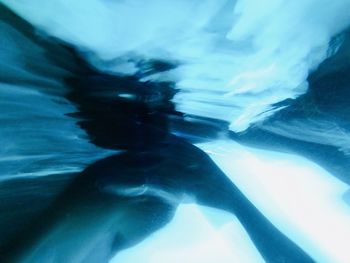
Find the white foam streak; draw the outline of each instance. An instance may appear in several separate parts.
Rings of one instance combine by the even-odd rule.
[[[274,122],[273,125],[265,125],[259,126],[264,130],[271,132],[275,134],[284,136],[284,137],[293,139],[315,143],[323,145],[327,145],[334,146],[341,151],[348,155],[350,154],[350,133],[346,129],[342,127],[335,121],[330,120],[326,120],[323,118],[310,119],[305,120],[292,120],[287,123],[282,122],[278,121]]]
[[[307,75],[313,70],[332,52],[327,52],[330,39],[348,26],[350,21],[350,0],[300,0],[296,1],[278,0],[257,1],[253,0],[195,0],[189,1],[151,0],[146,2],[137,0],[123,1],[90,0],[82,1],[59,0],[55,1],[36,0],[29,3],[23,0],[2,0],[10,7],[44,31],[76,46],[84,53],[90,62],[100,69],[119,74],[134,74],[138,69],[137,64],[140,60],[155,59],[167,60],[180,62],[180,66],[173,70],[172,74],[149,76],[145,79],[161,80],[171,78],[178,82],[178,86],[181,90],[174,100],[179,110],[191,114],[226,120],[231,123],[230,128],[235,131],[243,131],[252,123],[263,119],[272,114],[260,114],[269,110],[271,105],[288,98],[295,98],[307,90]],[[203,93],[207,98],[200,105],[195,101],[199,91],[221,91],[220,98],[224,104],[230,98],[234,109],[220,107],[221,102],[212,101],[212,93]],[[186,91],[186,100],[181,99]],[[241,105],[242,96],[245,102]]]

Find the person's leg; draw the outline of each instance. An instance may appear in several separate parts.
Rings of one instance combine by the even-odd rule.
[[[122,163],[114,163],[114,158],[107,158],[97,162],[78,175],[74,181],[59,196],[54,202],[37,217],[28,224],[26,228],[10,240],[2,249],[0,255],[0,262],[16,262],[35,263],[42,262],[67,263],[90,262],[106,262],[119,251],[134,245],[140,242],[153,232],[160,228],[170,221],[176,208],[176,204],[169,203],[155,196],[139,195],[119,195],[115,192],[110,192],[104,184],[109,176],[108,172],[113,172],[113,177],[124,179],[133,174],[137,176],[137,169]],[[137,186],[137,182],[130,177],[130,184]],[[128,182],[120,180],[123,186],[127,186]],[[114,169],[106,171],[103,167],[109,167]],[[99,172],[95,168],[91,173],[91,167],[98,168]],[[121,173],[127,173],[127,176],[122,176]]]
[[[147,151],[127,152],[103,159],[91,165],[83,172],[77,178],[43,216],[37,219],[33,227],[28,230],[22,237],[22,246],[17,244],[13,253],[17,254],[19,248],[25,251],[32,250],[28,255],[53,256],[52,248],[63,251],[65,262],[71,262],[79,252],[87,256],[93,254],[109,258],[122,249],[129,247],[139,242],[171,220],[173,214],[177,204],[185,196],[190,197],[195,202],[199,204],[229,211],[237,216],[262,255],[267,262],[313,262],[311,258],[270,223],[224,174],[204,152],[189,144],[181,141],[176,140],[163,147]]]
[[[304,251],[275,227],[244,195],[234,184],[204,152],[192,145],[184,143],[175,143],[169,153],[168,160],[163,163],[163,167],[159,167],[164,174],[164,180],[163,184],[168,187],[170,182],[174,182],[174,192],[181,191],[191,197],[199,204],[225,210],[234,213],[245,228],[254,243],[264,258],[268,262],[314,262]]]

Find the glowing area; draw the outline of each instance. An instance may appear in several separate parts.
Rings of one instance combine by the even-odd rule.
[[[82,1],[60,0],[55,1],[37,0],[28,1],[22,0],[2,0],[6,5],[41,30],[70,44],[81,50],[87,60],[100,70],[114,74],[132,75],[137,73],[143,81],[175,81],[180,92],[173,98],[178,110],[188,114],[225,120],[231,123],[230,128],[235,131],[245,130],[250,124],[263,119],[272,114],[262,114],[271,110],[271,105],[289,98],[294,98],[305,92],[308,86],[307,79],[308,74],[317,68],[319,64],[335,51],[341,42],[334,46],[329,42],[350,25],[350,0],[300,0],[296,1],[280,0],[259,1],[253,0],[151,0],[145,1],[133,0],[123,1],[89,0]],[[138,66],[147,60],[176,61],[178,66],[168,71],[147,74]]]
[[[180,205],[172,221],[166,226],[136,246],[122,251],[113,258],[109,263],[116,263],[120,262],[127,263],[141,262],[148,263],[177,263],[181,262],[192,263],[211,263],[215,262],[226,263],[238,262],[245,263],[255,263],[264,262],[262,258],[238,220],[232,215],[222,211],[191,204]]]
[[[207,152],[216,163],[259,210],[280,230],[303,249],[318,262],[349,262],[350,252],[348,245],[350,241],[350,207],[343,199],[344,194],[349,190],[348,186],[311,161],[295,155],[248,148],[231,141],[218,141],[199,145],[201,149]]]

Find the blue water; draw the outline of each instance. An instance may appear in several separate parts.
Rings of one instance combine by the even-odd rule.
[[[249,0],[189,1],[108,1],[104,0],[72,1],[3,1],[0,6],[0,262],[126,262],[183,262],[187,263],[236,262],[348,262],[350,258],[347,245],[350,241],[348,222],[350,215],[349,173],[350,163],[349,87],[350,57],[350,4],[349,0],[293,1],[278,0],[259,2]]]

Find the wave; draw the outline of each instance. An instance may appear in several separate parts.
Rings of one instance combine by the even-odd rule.
[[[31,1],[30,5],[23,1],[3,0],[4,3],[43,32],[73,45],[99,70],[115,74],[130,75],[138,74],[143,81],[151,80],[156,81],[172,80],[177,82],[177,88],[181,91],[173,98],[178,110],[188,114],[224,120],[230,122],[230,129],[237,132],[247,129],[251,124],[265,119],[277,111],[272,105],[289,98],[295,98],[306,92],[308,85],[307,78],[309,73],[315,70],[322,61],[335,52],[341,43],[341,39],[331,43],[332,38],[343,31],[350,24],[350,2],[346,0],[333,1],[329,0],[316,1],[312,0],[296,1],[274,0],[258,3],[252,0],[186,1],[153,0],[146,3],[141,1],[113,1],[91,0],[73,3],[67,0],[49,2],[41,0]],[[173,61],[178,67],[159,73],[151,74],[139,65],[148,60]]]
[[[349,114],[350,110],[348,100],[349,96],[350,48],[350,34],[348,32],[343,35],[343,43],[336,54],[322,63],[316,71],[309,75],[308,80],[310,84],[307,93],[294,100],[288,100],[279,104],[285,108],[268,119],[254,125],[244,132],[235,135],[234,137],[242,142],[264,148],[287,152],[292,152],[306,157],[316,162],[325,168],[332,174],[349,185],[349,172],[350,157],[349,153],[350,145],[350,137]]]

